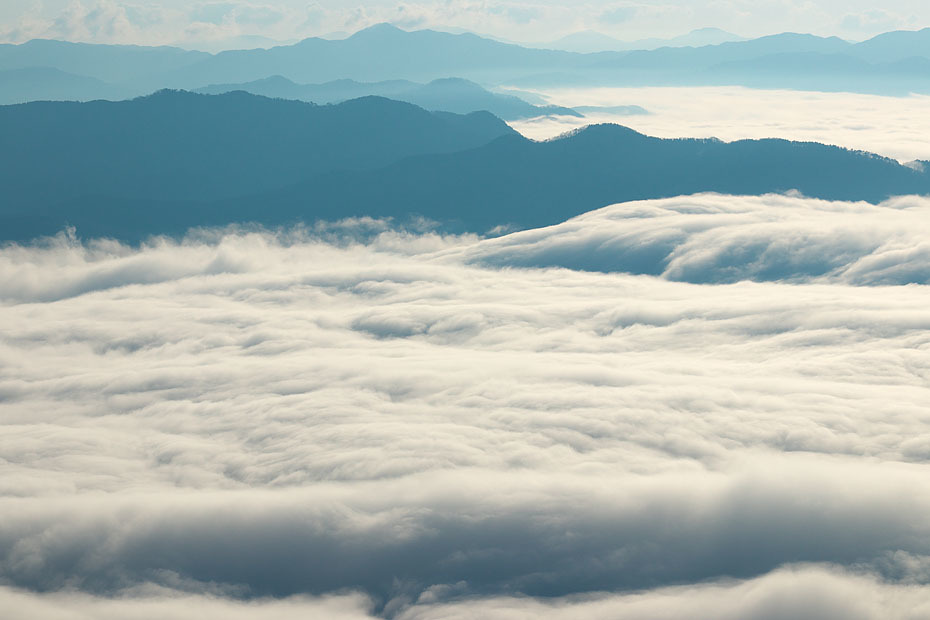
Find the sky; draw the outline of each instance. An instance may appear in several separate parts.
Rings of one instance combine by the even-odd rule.
[[[155,240],[136,248],[69,235],[0,250],[0,606],[12,617],[61,619],[383,617],[407,620],[462,618],[715,618],[915,620],[930,614],[930,414],[930,287],[930,199],[903,196],[879,205],[812,200],[790,195],[747,197],[708,194],[611,206],[552,227],[490,239],[406,232],[370,219],[275,233],[245,230],[201,231],[181,241]],[[655,277],[640,274],[644,255],[663,267]]]
[[[0,41],[20,42],[33,38],[53,38],[87,42],[137,44],[171,44],[208,49],[267,44],[267,40],[288,41],[340,32],[351,32],[379,22],[390,22],[407,29],[430,28],[459,28],[514,41],[550,41],[575,31],[593,29],[625,40],[675,36],[703,27],[717,27],[748,37],[787,31],[809,32],[859,40],[893,29],[919,29],[930,25],[930,5],[922,0],[892,0],[879,7],[871,0],[668,0],[560,2],[543,0],[445,0],[346,2],[331,0],[285,0],[274,2],[232,0],[215,2],[179,0],[156,2],[108,0],[7,0],[0,4]]]

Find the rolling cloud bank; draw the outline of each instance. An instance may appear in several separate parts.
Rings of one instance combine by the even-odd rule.
[[[687,136],[703,138],[715,137],[727,141],[765,138],[775,136],[796,141],[813,141],[873,152],[905,162],[930,158],[925,136],[930,132],[930,115],[924,114],[930,99],[921,95],[898,97],[844,93],[803,92],[784,90],[761,90],[739,87],[663,87],[659,88],[582,88],[549,90],[542,92],[551,103],[583,109],[586,117],[554,116],[512,121],[511,125],[532,139],[551,139],[565,132],[596,122],[620,123],[647,135],[668,138]],[[640,104],[649,114],[614,113],[610,107],[623,102]]]
[[[930,198],[901,197],[876,205],[777,195],[746,197],[707,194],[610,206],[554,226],[491,239],[396,230],[387,223],[366,219],[296,230],[203,229],[178,242],[156,238],[138,247],[68,235],[0,249],[0,605],[18,617],[63,618],[617,618],[926,618],[930,613],[930,313]]]

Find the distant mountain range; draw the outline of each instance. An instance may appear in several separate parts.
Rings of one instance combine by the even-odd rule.
[[[549,43],[527,45],[532,47],[561,50],[582,53],[593,53],[609,51],[649,50],[665,47],[700,47],[710,45],[716,45],[727,42],[744,41],[745,38],[717,28],[701,28],[681,36],[663,39],[659,38],[641,39],[630,41],[624,41],[596,31],[590,30],[576,32]]]
[[[38,39],[17,45],[0,44],[0,70],[25,69],[44,67],[53,68],[69,73],[92,78],[112,84],[122,84],[136,89],[140,81],[146,82],[153,76],[167,75],[213,57],[205,52],[188,51],[172,47],[154,47],[90,44]],[[150,88],[147,82],[144,88]]]
[[[9,240],[54,233],[71,224],[84,236],[113,236],[134,241],[155,233],[183,233],[188,227],[247,222],[275,225],[359,216],[431,218],[447,229],[484,232],[499,226],[522,228],[545,226],[611,203],[708,191],[747,194],[797,190],[809,196],[831,199],[879,201],[894,194],[930,194],[930,174],[875,155],[819,144],[766,139],[726,143],[714,140],[667,140],[648,137],[617,125],[595,125],[553,141],[535,142],[525,139],[489,113],[462,115],[429,112],[409,104],[372,96],[323,107],[236,92],[215,96],[168,91],[126,102],[61,103],[45,102],[0,107],[0,131],[6,146],[0,153],[0,237]]]
[[[930,92],[930,28],[919,31],[904,31],[889,33],[861,43],[851,43],[835,37],[824,38],[811,35],[787,33],[747,41],[694,48],[665,48],[649,51],[630,51],[621,58],[602,54],[598,66],[601,70],[620,72],[628,80],[644,83],[686,85],[733,84],[765,88],[773,87],[832,91],[836,90],[897,95],[901,94]]]
[[[396,80],[371,83],[363,83],[352,80],[338,80],[321,84],[297,84],[281,76],[273,77],[248,83],[213,85],[198,89],[194,92],[209,94],[219,94],[238,90],[264,96],[299,100],[321,104],[336,103],[364,96],[380,96],[410,103],[428,110],[443,111],[465,114],[476,111],[488,111],[505,120],[514,120],[555,114],[560,115],[583,116],[574,110],[558,106],[540,106],[531,104],[516,96],[491,92],[471,81],[455,78],[438,79],[424,85],[404,80]]]
[[[0,70],[0,105],[5,105],[32,101],[55,100],[66,101],[70,100],[83,101],[98,99],[119,100],[132,96],[133,91],[106,83],[98,79],[71,74],[55,68],[43,67],[34,67],[6,70]]]
[[[836,38],[788,33],[744,41],[732,41],[698,47],[663,47],[651,50],[617,51],[584,54],[560,50],[533,49],[483,38],[472,34],[454,34],[424,30],[407,32],[383,23],[338,40],[311,38],[292,45],[209,54],[170,48],[94,45],[37,40],[19,45],[0,45],[0,71],[52,69],[85,79],[74,87],[76,93],[84,93],[95,84],[102,99],[124,94],[141,95],[163,88],[200,89],[212,84],[245,85],[277,75],[298,84],[320,84],[340,80],[374,83],[403,80],[424,83],[454,75],[480,84],[531,87],[587,85],[744,85],[757,87],[802,88],[891,94],[930,93],[930,30],[890,32],[858,44]],[[65,77],[48,73],[49,85],[36,84],[39,74],[24,77],[7,75],[2,100],[12,102],[33,97],[25,93],[60,93]]]

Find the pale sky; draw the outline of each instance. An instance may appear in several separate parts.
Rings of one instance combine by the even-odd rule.
[[[592,29],[626,40],[657,36],[676,36],[697,28],[714,26],[748,37],[786,31],[807,32],[859,40],[887,30],[930,27],[930,4],[924,0],[889,0],[877,9],[874,0],[593,0],[575,3],[551,0],[436,0],[347,2],[335,0],[222,0],[218,1],[178,0],[5,0],[0,3],[0,42],[20,42],[39,37],[103,43],[170,44],[216,48],[235,46],[236,37],[263,37],[284,42],[336,32],[352,32],[374,23],[390,22],[406,29],[431,28],[460,28],[514,41],[548,41],[578,30]]]

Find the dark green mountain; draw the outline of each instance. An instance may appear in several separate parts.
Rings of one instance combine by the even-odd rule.
[[[611,203],[705,192],[752,194],[797,190],[808,196],[830,199],[879,201],[896,194],[930,194],[930,174],[875,155],[820,144],[768,139],[726,143],[714,140],[667,140],[648,137],[616,125],[596,125],[554,141],[530,142],[489,114],[430,113],[409,104],[371,97],[327,107],[238,93],[216,96],[164,91],[150,97],[119,103],[39,103],[0,107],[0,132],[9,140],[0,162],[0,183],[6,195],[0,213],[3,239],[22,239],[74,225],[83,236],[115,236],[133,241],[155,233],[183,233],[188,227],[254,222],[270,226],[353,216],[404,218],[426,216],[448,229],[483,232],[498,226],[525,228],[549,225]]]
[[[240,92],[214,96],[164,90],[151,96],[123,102],[96,101],[88,103],[42,102],[0,107],[0,130],[5,147],[0,153],[0,185],[3,189],[2,213],[36,214],[59,205],[105,204],[107,199],[92,196],[115,196],[155,200],[211,200],[285,187],[328,171],[378,168],[412,155],[444,153],[476,147],[513,132],[505,123],[488,113],[461,115],[428,112],[413,105],[374,97],[362,98],[331,106],[317,106],[303,102],[268,99]]]
[[[484,232],[501,225],[521,229],[550,225],[594,209],[620,202],[711,192],[752,195],[797,191],[807,196],[835,200],[859,200],[878,202],[898,194],[930,194],[930,175],[877,155],[820,144],[771,139],[727,142],[702,139],[661,139],[646,136],[619,125],[593,125],[561,139],[535,143],[516,135],[502,137],[485,146],[460,153],[410,158],[376,171],[332,173],[280,192],[223,203],[222,210],[238,219],[262,221],[254,205],[261,204],[277,215],[274,223],[317,218],[330,219],[363,214],[380,217],[423,216],[444,223],[452,229]],[[377,196],[392,196],[392,201],[377,200]]]

